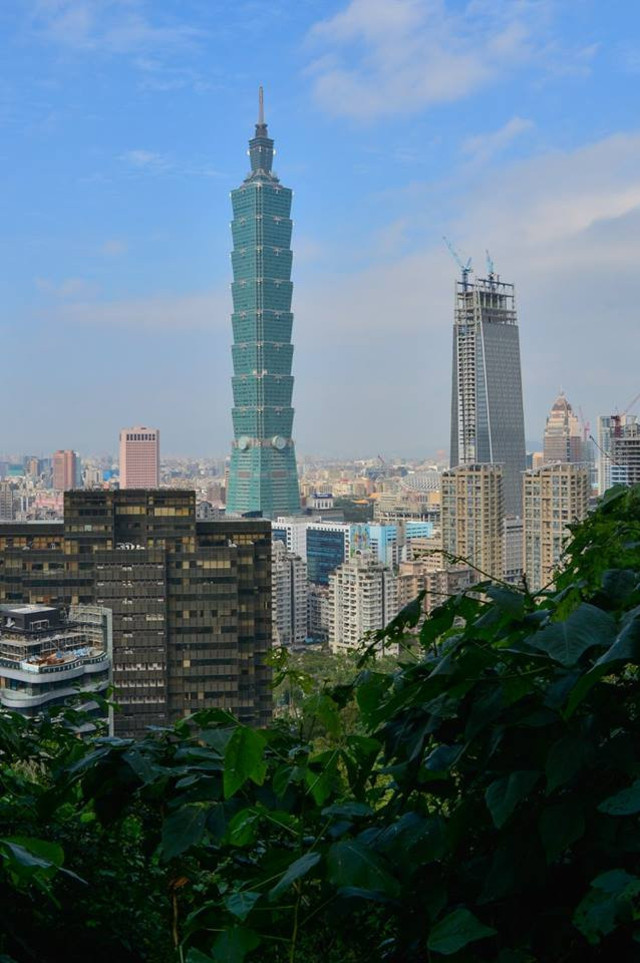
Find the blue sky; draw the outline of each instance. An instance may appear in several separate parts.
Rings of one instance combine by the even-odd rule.
[[[164,453],[224,456],[230,441],[230,191],[247,172],[246,143],[254,128],[258,83],[265,85],[266,110],[281,180],[294,189],[295,431],[300,452],[326,456],[431,456],[448,445],[452,303],[455,265],[442,242],[444,233],[482,270],[488,247],[502,276],[517,285],[528,439],[540,438],[546,414],[560,387],[588,419],[625,405],[640,389],[640,3],[583,0],[281,0],[226,3],[213,0],[4,0],[0,6],[0,258],[0,341],[2,348],[0,451],[115,450],[119,427],[140,422],[160,427]]]

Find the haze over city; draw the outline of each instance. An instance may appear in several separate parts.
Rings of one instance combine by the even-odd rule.
[[[246,145],[257,116],[257,84],[265,85],[266,116],[277,150],[275,169],[294,192],[294,431],[299,452],[351,458],[373,453],[425,458],[448,446],[453,288],[458,269],[441,239],[446,234],[484,277],[487,248],[502,279],[517,285],[527,438],[535,444],[559,388],[590,417],[624,407],[640,388],[635,357],[638,230],[640,223],[640,134],[634,109],[640,63],[639,10],[624,4],[624,19],[592,2],[430,2],[423,0],[282,3],[233,5],[141,0],[7,0],[0,11],[3,42],[2,271],[3,404],[22,402],[19,418],[4,420],[2,447],[9,451],[116,450],[118,428],[131,423],[158,425],[166,452],[225,456],[231,442],[230,193],[247,172]]]

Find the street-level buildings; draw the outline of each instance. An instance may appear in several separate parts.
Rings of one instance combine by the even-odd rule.
[[[450,469],[442,473],[442,539],[443,551],[452,559],[462,561],[475,570],[479,580],[486,577],[501,579],[503,574],[503,536],[504,500],[502,467],[494,464],[471,464]]]
[[[260,513],[268,518],[300,511],[300,495],[293,438],[292,315],[291,190],[283,186],[272,169],[274,146],[265,122],[260,87],[259,115],[254,137],[249,141],[250,171],[240,186],[232,192],[233,278],[233,406],[232,416],[234,433],[226,505],[228,514]]]
[[[583,465],[575,465],[568,463],[556,463],[529,470],[523,476],[524,525],[523,529],[524,551],[524,572],[530,591],[537,591],[551,584],[561,563],[563,552],[569,537],[568,525],[582,520],[587,516],[591,488],[589,468]]]
[[[521,476],[526,460],[519,335],[513,285],[502,282],[493,272],[487,279],[472,280],[465,269],[461,281],[456,282],[453,349],[450,468],[487,463],[499,464],[503,467],[504,514],[521,516],[522,485]]]
[[[133,489],[120,491],[75,491],[65,494],[64,522],[8,523],[0,525],[0,604],[100,605],[113,611],[113,678],[119,710],[115,715],[116,734],[140,736],[149,724],[164,725],[201,708],[220,707],[234,712],[243,722],[266,725],[271,715],[270,671],[263,661],[271,646],[271,524],[261,520],[197,521],[194,491]]]

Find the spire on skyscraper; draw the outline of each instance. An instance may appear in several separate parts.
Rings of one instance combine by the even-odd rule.
[[[264,119],[264,100],[263,87],[260,85],[258,97],[258,120],[255,126],[255,135],[249,142],[249,154],[251,161],[251,171],[249,178],[257,176],[266,177],[277,180],[271,169],[274,152],[273,141],[268,134],[268,126]]]
[[[265,126],[264,115],[264,102],[263,87],[259,85],[259,101],[258,126]]]

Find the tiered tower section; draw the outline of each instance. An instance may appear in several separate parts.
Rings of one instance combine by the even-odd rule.
[[[251,170],[240,187],[232,192],[233,276],[233,413],[234,440],[232,449],[227,500],[227,514],[240,514],[260,512],[266,517],[299,512],[300,501],[294,444],[292,438],[293,413],[292,402],[293,378],[291,374],[293,350],[291,339],[293,317],[292,312],[291,190],[282,186],[272,170],[274,147],[264,121],[262,91],[260,87],[259,117],[254,138],[249,141]]]

